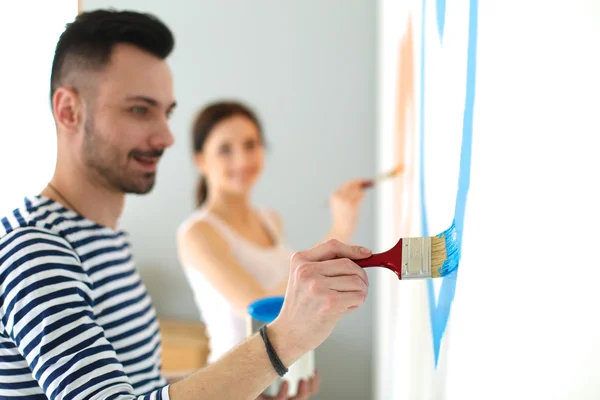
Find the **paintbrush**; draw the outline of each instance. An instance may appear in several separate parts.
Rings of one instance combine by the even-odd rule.
[[[436,236],[400,238],[394,247],[382,253],[373,254],[369,258],[353,261],[362,267],[383,267],[395,272],[400,280],[411,279],[427,279],[447,276],[458,268],[459,255],[456,231],[454,221],[450,228]]]
[[[404,169],[404,165],[398,165],[393,169],[377,176],[369,180],[365,180],[361,185],[363,189],[368,189],[383,181],[394,177],[400,174]],[[328,207],[330,203],[326,203],[324,206]]]
[[[388,179],[392,178],[398,175],[404,170],[404,166],[402,165],[398,165],[393,169],[374,178],[365,182],[362,186],[364,188],[369,188],[375,186],[376,184]]]

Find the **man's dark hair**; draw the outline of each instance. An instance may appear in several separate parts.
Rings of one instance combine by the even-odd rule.
[[[168,27],[156,17],[150,14],[130,11],[101,10],[80,13],[73,22],[68,24],[58,40],[52,65],[50,99],[72,71],[79,69],[98,71],[102,70],[108,63],[114,46],[118,44],[131,44],[156,56],[161,59],[167,59],[174,47],[174,36]]]

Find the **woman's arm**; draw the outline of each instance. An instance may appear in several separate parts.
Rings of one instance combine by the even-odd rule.
[[[331,228],[322,240],[316,244],[323,243],[333,239],[343,242],[348,243],[354,234],[358,222],[358,218],[365,192],[365,183],[370,181],[363,179],[357,179],[346,182],[334,191],[330,197],[329,205],[332,216],[332,221]],[[283,223],[278,213],[273,210],[268,210],[268,214],[275,225],[281,238],[283,236]]]
[[[231,252],[227,243],[217,231],[207,221],[198,221],[185,230],[179,233],[177,240],[178,244],[178,251],[180,262],[187,267],[192,267],[201,272],[219,292],[225,296],[239,315],[246,315],[248,305],[258,299],[270,296],[284,296],[287,287],[288,279],[287,274],[277,286],[269,290],[265,290],[254,277],[250,274],[240,265]]]
[[[365,194],[364,184],[369,181],[362,179],[357,179],[345,183],[334,192],[330,198],[330,208],[332,215],[332,225],[330,230],[325,237],[323,242],[333,239],[348,243],[354,234],[358,220],[360,209]]]

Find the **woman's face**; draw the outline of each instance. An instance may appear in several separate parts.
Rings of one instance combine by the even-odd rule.
[[[196,154],[196,162],[199,169],[205,176],[210,187],[209,191],[215,190],[244,195],[252,188],[262,171],[264,160],[264,147],[257,127],[251,120],[244,116],[235,115],[218,123],[207,136],[202,152]]]

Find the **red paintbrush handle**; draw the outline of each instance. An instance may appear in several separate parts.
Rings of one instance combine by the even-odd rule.
[[[370,180],[363,182],[361,185],[362,188],[365,189],[373,187],[375,183],[374,180]]]
[[[354,262],[358,265],[364,268],[371,267],[383,267],[389,269],[397,274],[398,278],[401,279],[402,244],[402,239],[400,239],[396,245],[390,249],[382,253],[376,253],[365,259],[355,260]]]

